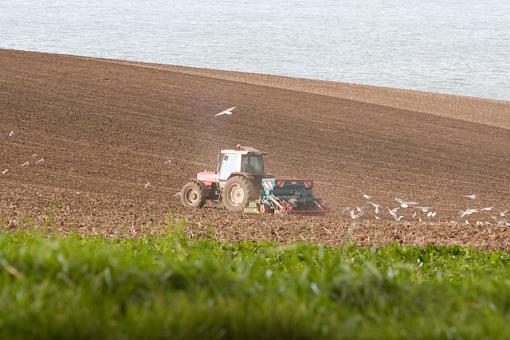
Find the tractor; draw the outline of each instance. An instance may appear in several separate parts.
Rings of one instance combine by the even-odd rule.
[[[297,179],[279,178],[265,173],[264,164],[264,157],[265,153],[251,147],[242,146],[238,144],[234,149],[224,149],[219,152],[216,171],[207,171],[199,172],[194,179],[185,184],[180,193],[182,203],[185,207],[200,208],[209,203],[216,206],[222,206],[231,212],[257,212],[261,213],[322,215],[329,210],[320,199],[314,196],[312,190],[314,181],[306,179]]]

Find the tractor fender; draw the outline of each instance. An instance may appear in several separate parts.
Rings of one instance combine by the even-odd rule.
[[[194,178],[195,179],[191,179],[186,183],[195,183],[199,185],[202,191],[205,195],[205,197],[208,197],[209,195],[210,190],[206,187],[205,183],[201,181]]]
[[[241,176],[247,178],[248,180],[252,180],[256,182],[258,182],[260,176],[256,176],[250,173],[246,172],[235,172],[231,173],[227,180],[235,176]]]

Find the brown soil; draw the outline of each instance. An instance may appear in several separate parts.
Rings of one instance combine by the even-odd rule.
[[[12,226],[21,225],[25,216],[39,220],[53,216],[54,223],[65,230],[75,226],[108,230],[121,226],[135,226],[162,221],[167,212],[186,218],[199,234],[214,227],[217,238],[226,240],[261,239],[284,241],[299,239],[336,244],[344,239],[351,221],[338,213],[345,206],[367,206],[360,192],[374,195],[374,200],[388,207],[397,207],[394,197],[411,199],[436,208],[442,223],[400,223],[365,220],[349,232],[356,243],[370,245],[396,241],[406,244],[467,244],[488,249],[509,249],[510,229],[506,227],[457,224],[460,209],[491,206],[499,210],[510,209],[510,102],[299,79],[25,52],[0,50],[0,216]],[[197,171],[214,168],[217,150],[238,143],[254,146],[270,153],[265,167],[275,175],[315,178],[316,191],[336,212],[324,218],[250,216],[209,209],[191,211],[183,209],[174,195]],[[214,117],[215,113],[234,105],[239,107],[232,116]],[[461,196],[475,192],[479,198],[471,201]],[[42,157],[43,164],[35,164]]]

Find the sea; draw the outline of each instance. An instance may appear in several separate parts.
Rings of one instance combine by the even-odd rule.
[[[271,74],[439,92],[504,100],[510,100],[510,0],[318,0],[314,1],[296,0],[188,0],[0,0],[0,48],[59,53]]]

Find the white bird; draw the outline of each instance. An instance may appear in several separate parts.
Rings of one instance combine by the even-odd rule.
[[[506,218],[500,214],[499,216],[491,216],[492,219],[499,225],[505,225],[506,223]]]
[[[430,211],[427,213],[427,217],[430,218],[434,218],[436,216],[437,212],[434,212]]]
[[[467,216],[471,215],[478,212],[478,209],[468,209],[464,211],[461,211],[461,216],[460,216],[461,218]]]
[[[150,186],[150,182],[147,182],[144,186],[145,189],[149,187]]]
[[[412,216],[413,219],[416,219],[417,213],[416,211],[415,211]]]
[[[400,215],[402,216],[397,216],[397,214],[396,213],[399,208],[398,207],[393,209],[388,209],[388,210],[390,214],[396,221],[400,221],[404,216]]]
[[[28,161],[22,164],[21,163],[21,167],[26,167],[30,164]]]
[[[474,198],[475,200],[477,196],[476,195],[476,194],[472,194],[463,196],[463,197],[473,200]]]
[[[44,161],[44,159],[42,158],[38,160],[38,162],[37,160],[35,164],[38,165],[43,163]]]
[[[375,214],[379,214],[381,206],[381,205],[371,202],[367,202],[370,204],[375,208]]]
[[[494,208],[490,207],[485,207],[487,208],[482,208],[481,211],[490,211]]]
[[[412,201],[408,202],[407,202],[399,198],[395,198],[395,200],[399,203],[402,208],[407,208],[412,205],[416,205],[419,203],[415,202]]]
[[[8,169],[6,169],[2,171],[2,174],[5,175],[8,171]]]
[[[180,197],[181,196],[181,192],[176,192],[178,193],[174,194],[174,197]]]
[[[353,220],[360,218],[364,214],[362,210],[358,208],[358,214],[355,214],[354,210],[352,210],[350,211],[350,215]]]
[[[430,211],[430,209],[433,209],[430,207],[417,207],[415,208],[419,209],[424,213],[426,213]]]
[[[11,137],[14,135],[14,131],[11,130],[8,136]]]
[[[500,216],[504,217],[509,210],[508,209],[504,211],[500,211],[499,217]]]
[[[368,200],[372,199],[372,196],[368,195],[369,194],[362,193],[363,197]]]
[[[232,111],[238,107],[236,106],[229,108],[216,114],[215,113],[215,117],[223,115],[232,115],[233,112]]]
[[[350,207],[347,207],[343,209],[341,213],[342,215],[350,211]]]
[[[168,160],[163,163],[166,165],[170,165],[171,164],[171,160]]]
[[[36,155],[35,153],[31,155],[32,158],[36,158],[37,157],[37,153]]]

